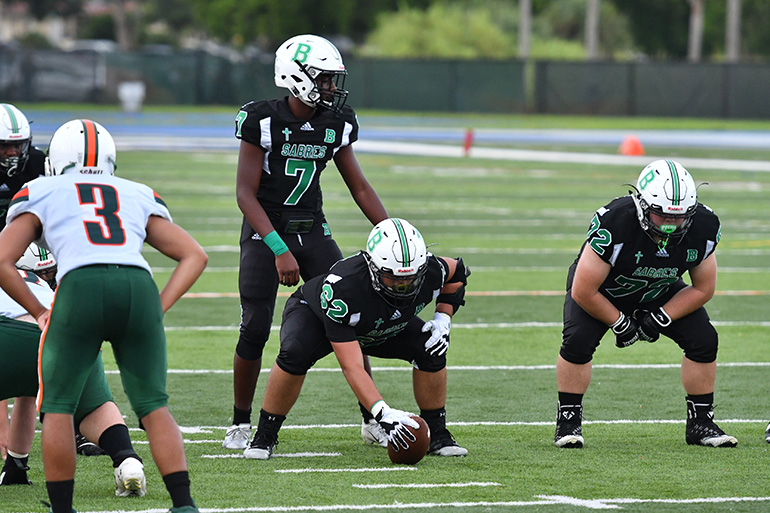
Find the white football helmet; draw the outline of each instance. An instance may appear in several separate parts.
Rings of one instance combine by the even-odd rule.
[[[344,88],[345,77],[347,73],[340,54],[336,47],[327,39],[314,35],[298,35],[287,40],[277,49],[275,59],[275,84],[279,87],[287,88],[296,97],[310,107],[322,107],[339,113],[349,93]],[[318,80],[322,75],[330,75],[332,87],[326,88],[319,88]]]
[[[54,287],[55,284],[55,276],[57,269],[57,262],[51,252],[41,247],[33,242],[28,247],[15,265],[17,269],[34,273]]]
[[[46,175],[59,175],[64,173],[99,174],[106,174],[113,175],[116,168],[116,148],[113,138],[103,126],[93,121],[85,119],[76,119],[68,122],[59,127],[52,137],[49,145]]]
[[[642,229],[661,238],[667,243],[679,241],[689,229],[698,204],[697,197],[697,188],[693,179],[687,170],[680,164],[672,160],[658,160],[651,163],[642,170],[635,185],[636,193],[632,195],[637,209],[638,218]],[[663,217],[684,220],[679,226],[672,224],[665,224],[657,225],[650,220],[650,212]]]
[[[374,289],[393,306],[405,306],[410,304],[419,291],[426,273],[428,253],[425,242],[418,230],[407,221],[397,218],[389,218],[377,224],[370,233],[363,254],[367,261]]]
[[[0,153],[0,168],[9,178],[23,169],[28,158],[31,141],[31,132],[30,125],[25,115],[17,108],[10,104],[0,103],[0,147],[5,149],[11,146],[16,148],[16,154],[12,156],[5,156],[6,152]]]

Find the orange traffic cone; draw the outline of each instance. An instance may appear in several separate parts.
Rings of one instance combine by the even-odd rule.
[[[635,156],[644,155],[645,153],[644,149],[640,141],[637,136],[632,135],[628,135],[622,142],[617,152],[624,155],[630,155]]]

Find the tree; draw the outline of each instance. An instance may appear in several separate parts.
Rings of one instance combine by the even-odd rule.
[[[402,8],[395,12],[381,13],[377,19],[377,25],[371,33],[361,51],[362,55],[382,57],[413,58],[435,57],[440,58],[515,58],[515,38],[513,34],[502,29],[489,9],[479,8],[452,2],[436,2],[426,10],[415,8]]]
[[[703,39],[704,11],[704,4],[705,0],[688,0],[690,7],[690,11],[688,37],[688,60],[691,62],[697,62],[701,59]]]
[[[735,62],[739,60],[740,56],[740,36],[741,0],[727,0],[726,32],[725,41],[725,50],[727,62]]]
[[[519,17],[518,40],[518,56],[524,59],[529,58],[530,54],[531,29],[532,13],[532,5],[531,0],[519,0]]]
[[[595,60],[599,58],[599,36],[600,30],[599,26],[600,12],[600,0],[588,0],[585,19],[585,41],[587,57],[590,60]]]

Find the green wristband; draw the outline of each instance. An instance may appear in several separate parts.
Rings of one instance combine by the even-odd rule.
[[[275,230],[274,230],[263,237],[263,241],[266,243],[273,253],[277,256],[283,254],[289,250],[287,246]]]

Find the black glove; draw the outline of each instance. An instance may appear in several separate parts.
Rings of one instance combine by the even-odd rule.
[[[622,312],[620,312],[620,318],[613,324],[610,327],[615,335],[616,340],[615,343],[617,347],[622,348],[627,347],[635,343],[639,338],[639,323],[632,317],[628,317]]]
[[[670,325],[672,321],[666,312],[661,307],[653,311],[641,310],[634,311],[634,316],[639,324],[639,338],[651,343],[657,341],[660,335],[661,329]]]

